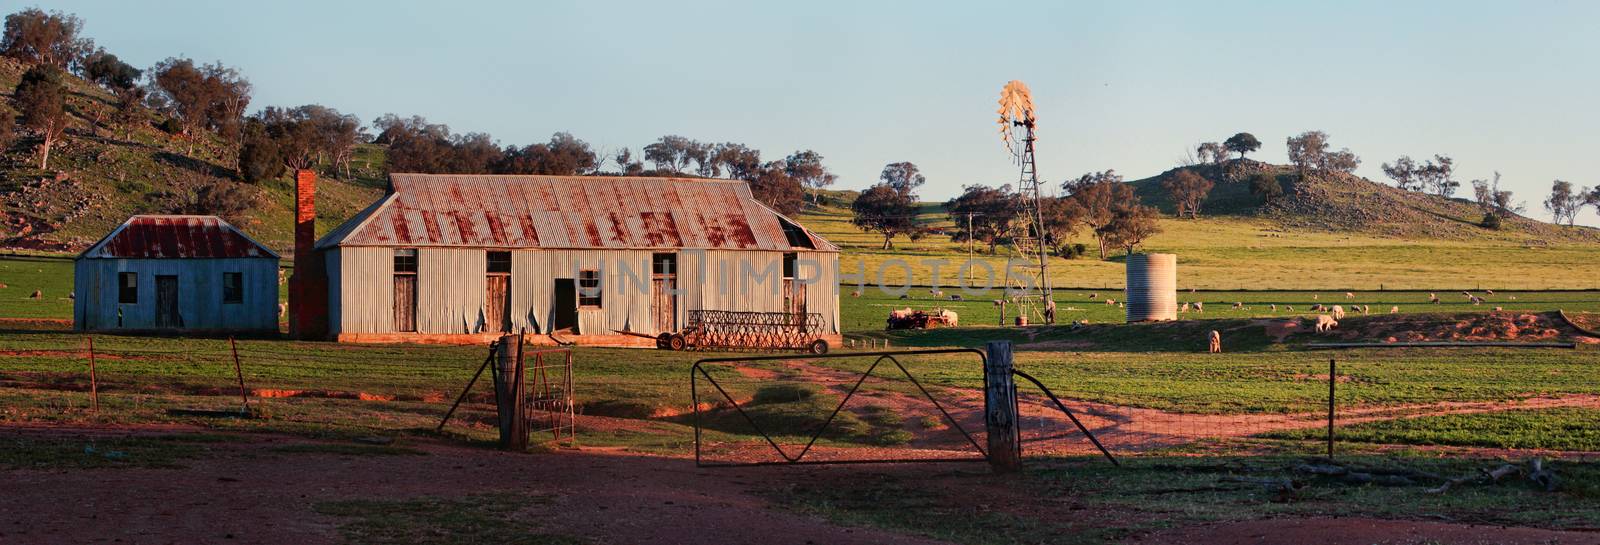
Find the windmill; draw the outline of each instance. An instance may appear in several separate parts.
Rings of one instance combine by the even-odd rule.
[[[1026,220],[1013,238],[1013,247],[1029,264],[1026,268],[1032,281],[1031,286],[1026,286],[1007,268],[1006,287],[1009,291],[1015,283],[1023,289],[1008,298],[1018,305],[1019,316],[1036,315],[1048,322],[1053,322],[1053,313],[1042,313],[1052,293],[1048,275],[1040,191],[1034,149],[1037,116],[1030,89],[1020,80],[1012,80],[1003,87],[999,101],[999,131],[1007,149],[1020,166],[1018,189],[1023,205],[1023,214]]]

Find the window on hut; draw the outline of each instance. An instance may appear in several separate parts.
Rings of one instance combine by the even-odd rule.
[[[118,302],[122,304],[137,304],[138,287],[137,273],[131,272],[121,272],[119,275],[119,283]]]
[[[600,276],[598,270],[581,270],[577,279],[579,307],[585,307],[598,308],[602,307],[601,286]]]
[[[243,304],[243,297],[242,272],[224,272],[222,278],[222,303],[227,304]]]

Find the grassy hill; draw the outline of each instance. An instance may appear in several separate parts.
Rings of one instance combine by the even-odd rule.
[[[1204,215],[1270,219],[1288,228],[1365,234],[1389,238],[1509,241],[1535,245],[1556,241],[1579,242],[1600,242],[1600,230],[1587,227],[1570,227],[1554,225],[1518,215],[1507,218],[1501,230],[1481,228],[1482,211],[1468,199],[1443,197],[1404,190],[1346,173],[1311,174],[1302,179],[1292,167],[1247,160],[1233,160],[1221,165],[1210,164],[1175,168],[1151,177],[1130,182],[1143,202],[1153,205],[1172,216],[1176,208],[1160,182],[1187,167],[1216,184],[1201,208]],[[1247,180],[1258,172],[1276,177],[1285,191],[1284,197],[1268,205],[1250,192]]]
[[[1489,230],[1475,225],[1481,214],[1468,202],[1406,192],[1352,176],[1338,175],[1299,183],[1286,179],[1286,198],[1267,207],[1243,183],[1221,179],[1220,166],[1202,166],[1201,173],[1218,180],[1198,219],[1172,219],[1172,203],[1158,185],[1162,175],[1131,182],[1143,201],[1162,209],[1161,233],[1144,244],[1144,251],[1178,253],[1180,266],[1179,284],[1183,289],[1337,289],[1341,290],[1502,288],[1535,289],[1600,289],[1600,277],[1582,273],[1600,258],[1600,229],[1556,226],[1521,217],[1508,219],[1504,230]],[[898,238],[893,250],[880,250],[881,238],[850,225],[850,193],[829,193],[822,205],[809,208],[798,219],[845,249],[841,265],[847,275],[865,270],[869,286],[879,279],[892,284],[914,284],[956,285],[967,249],[947,236],[931,235],[915,241]],[[1053,285],[1092,288],[1120,288],[1125,276],[1120,256],[1102,262],[1092,257],[1081,259],[1051,259]],[[941,204],[923,203],[919,220],[932,229],[953,227]],[[1000,276],[1007,258],[1018,255],[1004,245],[992,256],[980,245],[974,258],[990,264]],[[1288,167],[1251,162],[1258,167],[1287,175]],[[950,260],[935,275],[933,259]],[[1089,236],[1081,234],[1078,240],[1094,247]],[[897,258],[907,265],[887,265]]]
[[[251,185],[233,180],[234,159],[228,145],[208,134],[190,141],[157,128],[165,118],[153,111],[146,111],[143,122],[126,131],[97,124],[95,120],[109,118],[114,98],[103,89],[68,75],[70,124],[65,139],[53,149],[48,170],[37,169],[36,138],[20,138],[8,149],[0,150],[0,245],[51,250],[76,250],[96,240],[134,213],[172,213],[200,187],[215,184],[236,184],[253,209],[232,219],[253,236],[278,249],[287,249],[292,241],[292,182],[286,179]],[[351,180],[328,180],[319,185],[319,229],[328,231],[382,194],[382,148],[367,146],[359,149],[354,163],[358,168]],[[0,93],[4,93],[5,113],[9,113],[10,94],[27,67],[7,58],[0,58]]]

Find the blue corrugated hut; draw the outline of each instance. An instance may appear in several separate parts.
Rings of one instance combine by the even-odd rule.
[[[75,259],[74,329],[93,331],[220,333],[224,332],[275,332],[278,328],[278,255],[220,218],[213,216],[181,215],[135,215]]]

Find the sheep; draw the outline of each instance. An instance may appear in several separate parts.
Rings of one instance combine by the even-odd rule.
[[[1314,299],[1312,300],[1317,300],[1319,299],[1319,295],[1317,294],[1313,294],[1312,298]]]
[[[1189,312],[1190,308],[1190,303],[1185,302],[1180,304],[1179,313],[1185,313]]]
[[[1277,304],[1273,303],[1269,305],[1272,312],[1276,312],[1277,310]]]
[[[1440,304],[1441,302],[1435,293],[1429,293],[1430,302],[1433,304]]]
[[[1240,310],[1245,308],[1244,303],[1242,302],[1236,302],[1231,306],[1235,310]]]
[[[1497,306],[1493,308],[1494,313],[1495,312],[1501,312],[1503,311],[1503,307]]]
[[[1286,311],[1289,312],[1294,312],[1294,307],[1291,305],[1286,305]]]
[[[931,295],[936,298],[943,297],[945,293],[941,290],[934,289],[929,291]]]
[[[1392,306],[1389,312],[1391,314],[1398,314],[1400,311],[1398,306]]]
[[[1346,292],[1345,295],[1347,299],[1351,299],[1354,298],[1355,294],[1351,292]]]
[[[1471,303],[1476,306],[1481,304],[1486,301],[1480,297],[1472,296],[1470,299]]]
[[[1517,296],[1516,295],[1512,295],[1507,297],[1511,300],[1517,300]],[[4,287],[2,286],[0,286],[0,287]]]
[[[963,295],[958,294],[953,294],[949,296],[949,300],[954,301],[964,301]]]
[[[1089,299],[1093,300],[1098,298],[1098,294],[1096,293],[1093,293],[1089,294],[1088,299]]]
[[[959,323],[959,317],[956,312],[946,309],[940,309],[939,314],[946,326],[953,327],[957,327]]]
[[[1326,333],[1331,331],[1338,326],[1337,320],[1326,314],[1322,314],[1317,316],[1314,328],[1317,333]]]
[[[36,300],[42,300],[43,297],[42,290],[36,290],[31,294],[30,298]]]
[[[1345,311],[1342,306],[1338,305],[1333,305],[1330,311],[1335,320],[1342,320],[1345,316]]]
[[[903,294],[898,297],[898,299],[902,300],[906,300],[910,298],[908,294]]]
[[[1193,307],[1196,313],[1203,313],[1203,302],[1198,301],[1193,303]]]
[[[1319,303],[1317,304],[1313,304],[1310,308],[1311,311],[1315,312],[1324,311],[1324,306]]]
[[[1490,289],[1484,291],[1489,295],[1493,295],[1495,294],[1494,290]]]
[[[1109,306],[1112,306],[1117,304],[1115,300],[1108,298],[1104,300],[1105,304]]]
[[[1217,330],[1211,330],[1208,335],[1208,352],[1214,354],[1222,352],[1220,334]]]
[[[861,290],[857,289],[852,291],[851,294],[852,297],[858,298],[862,296]]]
[[[1119,302],[1115,305],[1119,308],[1125,308],[1124,303],[1120,302]]]

